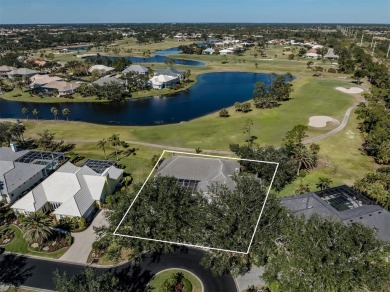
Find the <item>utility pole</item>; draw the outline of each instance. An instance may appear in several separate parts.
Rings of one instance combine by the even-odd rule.
[[[371,49],[373,47],[375,36],[373,36],[372,41],[370,47]]]
[[[360,45],[362,46],[363,45],[364,31],[362,31],[362,35]]]
[[[376,46],[376,41],[375,41],[373,46],[372,55],[373,57],[374,55],[374,54]]]
[[[386,59],[388,59],[390,51],[390,43],[389,45],[386,57]]]

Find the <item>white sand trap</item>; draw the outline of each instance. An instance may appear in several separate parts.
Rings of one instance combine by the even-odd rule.
[[[345,93],[352,94],[358,94],[363,92],[364,90],[360,88],[356,87],[347,88],[341,87],[336,87],[336,90],[338,90]]]
[[[327,123],[338,125],[341,123],[336,119],[326,116],[313,116],[309,118],[309,126],[319,128],[326,127],[327,125]]]

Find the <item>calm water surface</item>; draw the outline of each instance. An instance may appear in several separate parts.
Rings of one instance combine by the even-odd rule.
[[[66,107],[72,111],[68,119],[73,120],[104,124],[139,125],[152,125],[161,124],[178,123],[191,120],[233,105],[236,102],[241,102],[249,100],[252,96],[255,83],[261,81],[268,85],[272,82],[273,77],[269,74],[264,74],[233,72],[224,72],[222,73],[209,73],[198,76],[197,83],[187,91],[175,94],[171,96],[151,97],[127,101],[111,103],[93,103],[89,102],[83,103],[30,103],[11,101],[0,99],[0,118],[25,118],[21,111],[22,107],[28,107],[30,112],[29,117],[34,118],[31,112],[35,109],[40,110],[40,119],[54,119],[50,111],[51,107],[55,106],[60,110]],[[65,118],[60,115],[61,120]]]

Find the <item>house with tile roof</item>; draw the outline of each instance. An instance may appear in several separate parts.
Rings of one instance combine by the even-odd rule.
[[[7,77],[9,72],[10,72],[16,69],[16,68],[9,66],[4,65],[0,66],[0,76],[4,76]]]
[[[155,70],[154,75],[156,76],[160,75],[164,75],[173,77],[177,77],[181,80],[180,81],[184,80],[185,76],[185,72],[184,70],[180,70],[173,67],[169,68],[163,69],[159,69]]]
[[[236,183],[232,178],[240,172],[240,165],[236,160],[232,160],[215,158],[181,156],[174,156],[163,161],[159,167],[156,176],[166,176],[175,177],[181,185],[192,188],[192,191],[202,193],[209,198],[211,198],[210,188],[218,184],[226,185],[231,191],[236,187]]]
[[[307,217],[317,214],[324,217],[333,218],[341,221],[346,224],[350,224],[354,222],[359,222],[369,227],[377,229],[377,237],[383,240],[390,241],[390,212],[385,209],[350,187],[345,185],[316,192],[311,192],[304,194],[286,197],[281,200],[281,204],[298,216],[303,215]]]
[[[18,69],[13,70],[9,72],[8,73],[8,77],[11,78],[21,77],[28,78],[34,75],[39,74],[39,72],[38,71],[27,68],[20,68]]]
[[[153,89],[157,89],[159,90],[165,88],[170,87],[180,82],[180,80],[178,76],[165,75],[161,74],[159,75],[153,76],[153,77],[149,79],[149,81],[151,84]]]
[[[93,169],[93,166],[86,164],[81,167],[76,166],[68,161],[56,171],[23,197],[11,206],[15,213],[27,215],[38,211],[47,212],[51,212],[56,216],[57,220],[67,217],[82,217],[90,219],[96,209],[96,202],[102,202],[105,197],[113,192],[123,176],[123,170],[118,168],[113,165],[107,165],[104,170],[100,169]]]
[[[0,147],[0,190],[1,200],[12,203],[19,197],[32,188],[50,174],[55,168],[61,164],[64,159],[64,153],[52,152],[23,150],[19,151],[13,146],[12,148],[8,147]]]
[[[147,67],[142,67],[144,66],[133,64],[135,65],[131,65],[123,70],[122,73],[123,74],[132,73],[146,75],[144,74],[148,74],[149,70]]]

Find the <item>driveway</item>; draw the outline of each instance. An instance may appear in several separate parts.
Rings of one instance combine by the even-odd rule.
[[[74,238],[74,242],[71,247],[67,250],[65,254],[61,256],[60,260],[68,262],[85,264],[88,258],[90,252],[92,248],[92,244],[96,239],[96,235],[94,231],[93,227],[97,227],[105,225],[109,225],[104,215],[104,210],[101,210],[95,217],[93,221],[89,227],[85,230],[81,232],[75,233],[71,233]]]

